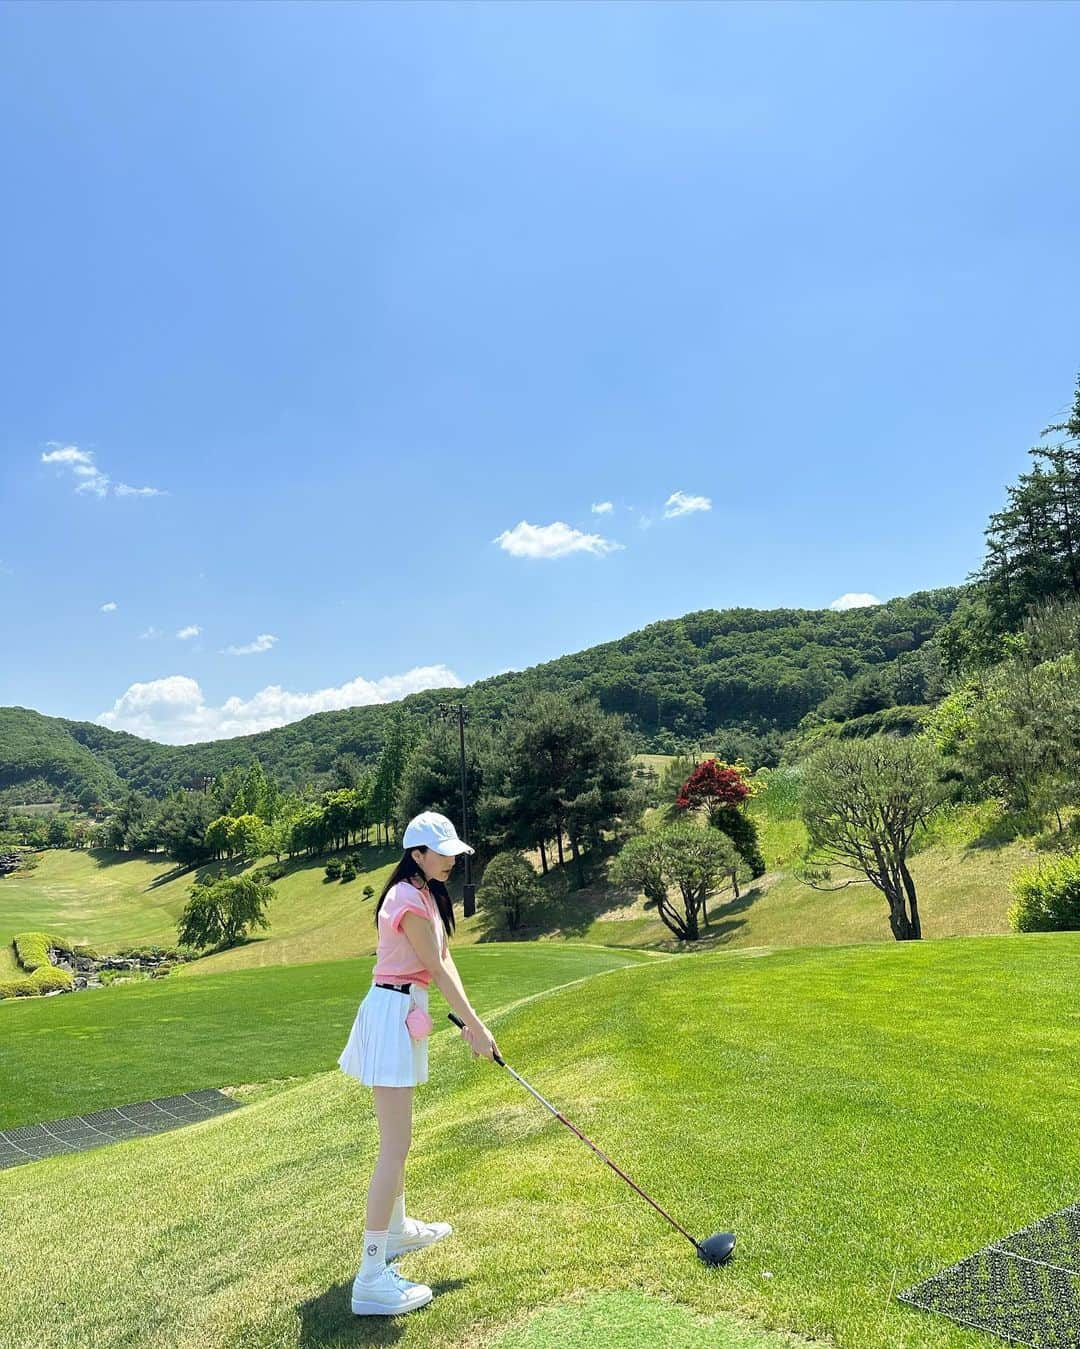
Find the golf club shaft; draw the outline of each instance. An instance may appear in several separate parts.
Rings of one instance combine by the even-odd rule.
[[[601,1150],[555,1107],[548,1101],[511,1067],[496,1055],[496,1061],[502,1066],[546,1108],[592,1150],[599,1158],[622,1178],[674,1227],[688,1239],[696,1248],[700,1250],[698,1241],[646,1193]],[[454,1013],[448,1012],[448,1018],[464,1030],[464,1024]]]

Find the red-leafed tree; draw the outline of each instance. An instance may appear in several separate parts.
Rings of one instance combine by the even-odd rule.
[[[704,809],[709,825],[719,829],[730,837],[739,855],[750,869],[753,879],[765,874],[766,866],[759,846],[755,822],[740,808],[753,793],[740,768],[710,758],[700,763],[685,781],[675,802],[676,811],[687,812]],[[735,897],[739,896],[738,879],[733,872],[732,881]]]
[[[727,765],[722,765],[714,758],[706,760],[697,766],[683,785],[675,804],[681,810],[705,806],[710,824],[714,824],[715,816],[723,807],[740,806],[750,795],[750,788],[738,770]]]

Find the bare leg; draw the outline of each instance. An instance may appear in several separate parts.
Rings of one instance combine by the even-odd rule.
[[[377,1163],[370,1184],[367,1197],[366,1230],[383,1231],[388,1228],[394,1201],[403,1183],[405,1161],[411,1142],[413,1087],[389,1087],[375,1086],[373,1090],[375,1108],[380,1134],[380,1145]]]

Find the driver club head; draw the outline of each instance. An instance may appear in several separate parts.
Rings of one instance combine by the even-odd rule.
[[[704,1241],[698,1244],[698,1252],[701,1259],[709,1265],[716,1266],[726,1263],[732,1256],[736,1241],[735,1234],[730,1232],[718,1232],[711,1235]]]

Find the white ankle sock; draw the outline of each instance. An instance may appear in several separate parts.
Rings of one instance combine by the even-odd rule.
[[[357,1277],[361,1280],[369,1280],[375,1278],[384,1271],[388,1231],[373,1231],[365,1228],[363,1237],[364,1243],[363,1260]]]
[[[389,1232],[400,1234],[403,1230],[405,1214],[404,1199],[404,1192],[396,1197],[394,1203],[389,1223]]]

